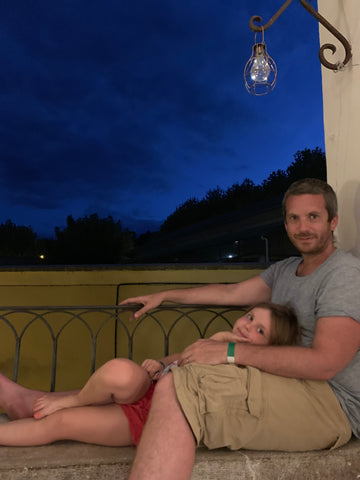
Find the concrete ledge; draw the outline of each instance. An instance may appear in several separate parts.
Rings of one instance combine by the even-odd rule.
[[[300,453],[242,451],[233,452],[225,449],[210,451],[198,448],[192,480],[213,480],[218,479],[235,480],[312,480],[316,479],[349,480],[360,479],[360,440],[353,439],[344,447],[331,451],[304,452]],[[0,480],[49,480],[81,480],[126,480],[128,476],[135,452],[134,448],[103,447],[73,442],[59,442],[53,445],[38,447],[0,447]]]

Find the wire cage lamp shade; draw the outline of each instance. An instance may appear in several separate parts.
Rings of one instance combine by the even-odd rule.
[[[265,95],[273,90],[276,84],[277,78],[277,69],[275,61],[268,55],[264,39],[264,32],[262,32],[262,42],[256,43],[256,32],[255,35],[255,44],[253,45],[252,54],[245,66],[244,71],[244,80],[247,91],[251,94],[257,96]]]

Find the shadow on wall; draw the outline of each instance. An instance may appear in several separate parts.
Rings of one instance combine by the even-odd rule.
[[[338,233],[339,243],[344,250],[351,252],[355,256],[360,257],[360,182],[356,181],[348,181],[343,186],[339,196],[339,225],[340,229]]]

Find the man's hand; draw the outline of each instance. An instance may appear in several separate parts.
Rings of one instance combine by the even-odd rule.
[[[181,355],[181,358],[179,363],[180,367],[189,363],[198,363],[212,365],[224,364],[227,363],[227,354],[228,342],[221,342],[216,340],[210,339],[201,339],[186,348]]]
[[[248,339],[241,337],[238,336],[232,332],[228,331],[222,331],[216,333],[210,337],[210,339],[222,342],[233,342],[246,343],[250,343]]]
[[[119,303],[119,305],[137,304],[141,304],[144,306],[138,310],[131,315],[131,320],[135,320],[139,319],[142,315],[148,311],[157,307],[163,302],[163,292],[153,294],[135,297],[130,298],[126,299]]]

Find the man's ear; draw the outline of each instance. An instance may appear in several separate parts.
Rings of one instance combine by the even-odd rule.
[[[333,232],[336,228],[338,224],[338,215],[335,215],[333,219],[332,219],[330,223],[331,225],[331,229]]]

